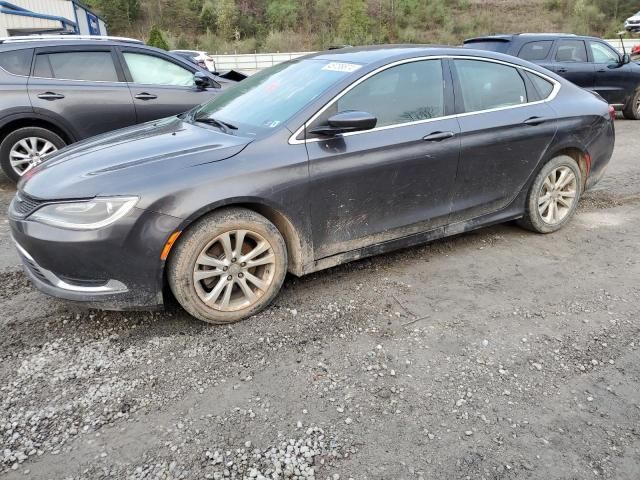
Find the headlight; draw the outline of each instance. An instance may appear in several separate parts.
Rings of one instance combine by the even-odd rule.
[[[72,230],[87,230],[98,229],[110,225],[127,214],[133,208],[137,201],[138,197],[115,197],[111,198],[96,198],[87,201],[67,202],[47,205],[35,211],[28,219],[51,225]]]

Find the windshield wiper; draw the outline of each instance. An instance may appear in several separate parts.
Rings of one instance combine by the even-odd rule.
[[[229,130],[237,130],[238,127],[230,123],[216,119],[212,117],[206,116],[201,116],[196,118],[195,116],[194,121],[211,125],[215,126],[226,132]]]

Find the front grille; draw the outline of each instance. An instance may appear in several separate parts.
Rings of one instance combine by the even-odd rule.
[[[45,202],[37,200],[21,192],[18,192],[12,203],[14,213],[21,217],[25,217],[29,215],[38,208]]]

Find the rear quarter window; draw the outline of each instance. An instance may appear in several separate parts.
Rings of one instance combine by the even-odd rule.
[[[535,74],[528,71],[524,71],[525,74],[533,84],[539,96],[539,98],[544,100],[550,96],[552,92],[554,87],[553,83]]]
[[[11,74],[26,76],[29,74],[32,60],[33,49],[22,49],[20,50],[14,50],[0,53],[0,67]]]
[[[553,44],[553,40],[545,40],[543,41],[535,41],[529,42],[523,45],[517,56],[525,60],[532,61],[537,61],[546,59]]]

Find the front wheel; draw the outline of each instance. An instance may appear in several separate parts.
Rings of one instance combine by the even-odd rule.
[[[239,208],[230,208],[210,215],[200,220],[183,233],[173,250],[168,262],[168,281],[173,294],[184,309],[198,319],[215,324],[224,324],[239,321],[257,313],[270,304],[279,292],[287,271],[287,255],[285,243],[278,229],[264,217],[250,210]]]
[[[640,87],[634,93],[625,106],[624,105],[623,114],[624,118],[631,120],[640,120]]]
[[[574,214],[581,194],[583,184],[580,169],[577,163],[572,157],[562,155],[554,158],[545,164],[536,177],[530,189],[526,202],[525,215],[519,220],[519,224],[525,228],[540,233],[550,233],[558,230],[564,226]]]

